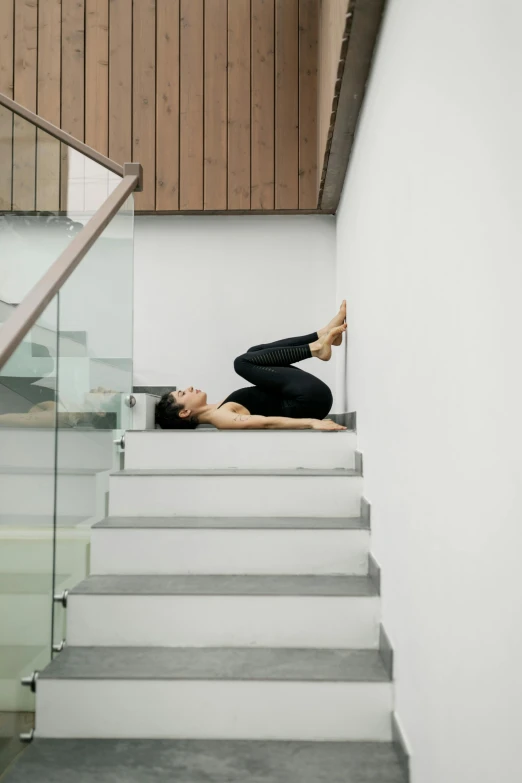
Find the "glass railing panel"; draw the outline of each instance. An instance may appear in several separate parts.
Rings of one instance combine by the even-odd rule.
[[[121,452],[116,442],[130,425],[132,384],[133,202],[132,196],[101,235],[53,301],[0,370],[0,771],[19,748],[18,735],[34,726],[34,694],[19,682],[47,666],[57,643],[66,638],[65,609],[55,600],[89,574],[90,527],[107,514],[109,472],[121,466]],[[0,106],[0,331],[29,292],[118,185],[122,178]]]
[[[58,306],[55,298],[9,360],[0,370],[0,771],[19,748],[18,735],[34,726],[34,696],[30,688],[21,686],[21,679],[45,667],[51,659],[53,598],[53,584],[60,585],[63,574],[53,576],[56,458],[57,379],[58,367]],[[9,314],[9,309],[4,308],[3,317]]]
[[[132,411],[129,406],[133,381],[133,200],[131,196],[99,238],[63,287],[59,296],[60,345],[59,366],[59,399],[63,413],[58,430],[57,524],[56,555],[57,571],[66,575],[66,587],[71,588],[88,575],[90,535],[92,525],[107,515],[109,473],[120,467],[121,451],[114,442],[130,425]],[[60,605],[55,604],[55,644],[66,638],[66,613]],[[84,347],[81,355],[70,351],[72,343],[64,342],[64,334]]]
[[[16,115],[0,105],[0,301],[14,306],[18,304],[64,250],[71,240],[105,201],[122,179],[99,164]]]

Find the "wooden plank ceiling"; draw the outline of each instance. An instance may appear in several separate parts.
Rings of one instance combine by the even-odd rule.
[[[138,159],[144,167],[144,191],[134,199],[137,211],[299,210],[316,208],[318,195],[317,76],[319,0],[0,0],[0,90],[120,163]],[[48,187],[60,163],[59,145],[46,144],[44,155],[27,124],[15,120],[13,148],[14,168],[0,177],[0,209],[59,209],[59,193]],[[5,132],[5,114],[0,112],[0,130],[4,152],[10,143]],[[68,174],[63,150],[61,157],[62,181]],[[6,155],[1,154],[0,168],[6,166]]]

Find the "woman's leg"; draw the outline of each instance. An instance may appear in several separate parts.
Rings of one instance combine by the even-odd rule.
[[[315,355],[319,355],[318,339],[309,343],[300,345],[272,345],[261,350],[247,352],[235,360],[234,367],[237,373],[246,380],[263,390],[279,396],[284,407],[288,409],[287,415],[294,417],[324,418],[331,408],[332,396],[329,387],[315,376],[291,366],[292,364],[312,357],[312,345]],[[329,345],[329,351],[340,327],[331,331],[320,343]]]
[[[248,349],[247,353],[252,353],[272,348],[291,346],[299,346],[308,345],[314,342],[318,339],[318,333],[316,332],[310,334],[281,340],[265,344],[254,346]]]
[[[327,325],[318,331],[307,335],[289,338],[265,344],[254,346],[248,349],[248,353],[255,352],[269,348],[276,347],[280,347],[309,344],[314,342],[319,338],[326,335],[332,328],[342,325],[346,319],[346,300],[343,300],[339,311]],[[340,345],[342,340],[342,334],[332,343],[335,345]]]
[[[278,398],[281,404],[281,415],[293,418],[325,418],[331,408],[332,400],[331,392],[327,385],[317,377],[290,365],[283,366],[269,363],[273,361],[283,361],[283,357],[275,356],[273,351],[260,351],[242,355],[236,359],[234,365],[236,372],[248,382]],[[309,345],[275,349],[278,353],[283,350],[288,361],[300,361],[311,357]]]

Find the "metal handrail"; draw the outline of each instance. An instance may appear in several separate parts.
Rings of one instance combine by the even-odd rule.
[[[140,187],[141,179],[141,166],[137,164],[125,164],[125,172],[129,171],[115,189],[80,232],[74,238],[68,246],[18,306],[0,329],[0,369],[9,359],[50,302],[70,276],[130,195]]]
[[[116,174],[123,177],[124,175],[124,166],[119,164],[85,144],[59,128],[13,100],[6,95],[0,92],[0,105],[6,108],[65,144],[83,154],[87,157]]]

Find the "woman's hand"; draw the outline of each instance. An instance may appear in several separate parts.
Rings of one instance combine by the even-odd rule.
[[[315,419],[311,419],[311,428],[315,430],[328,431],[334,431],[345,430],[348,429],[344,426],[340,425],[329,419],[319,420]]]

